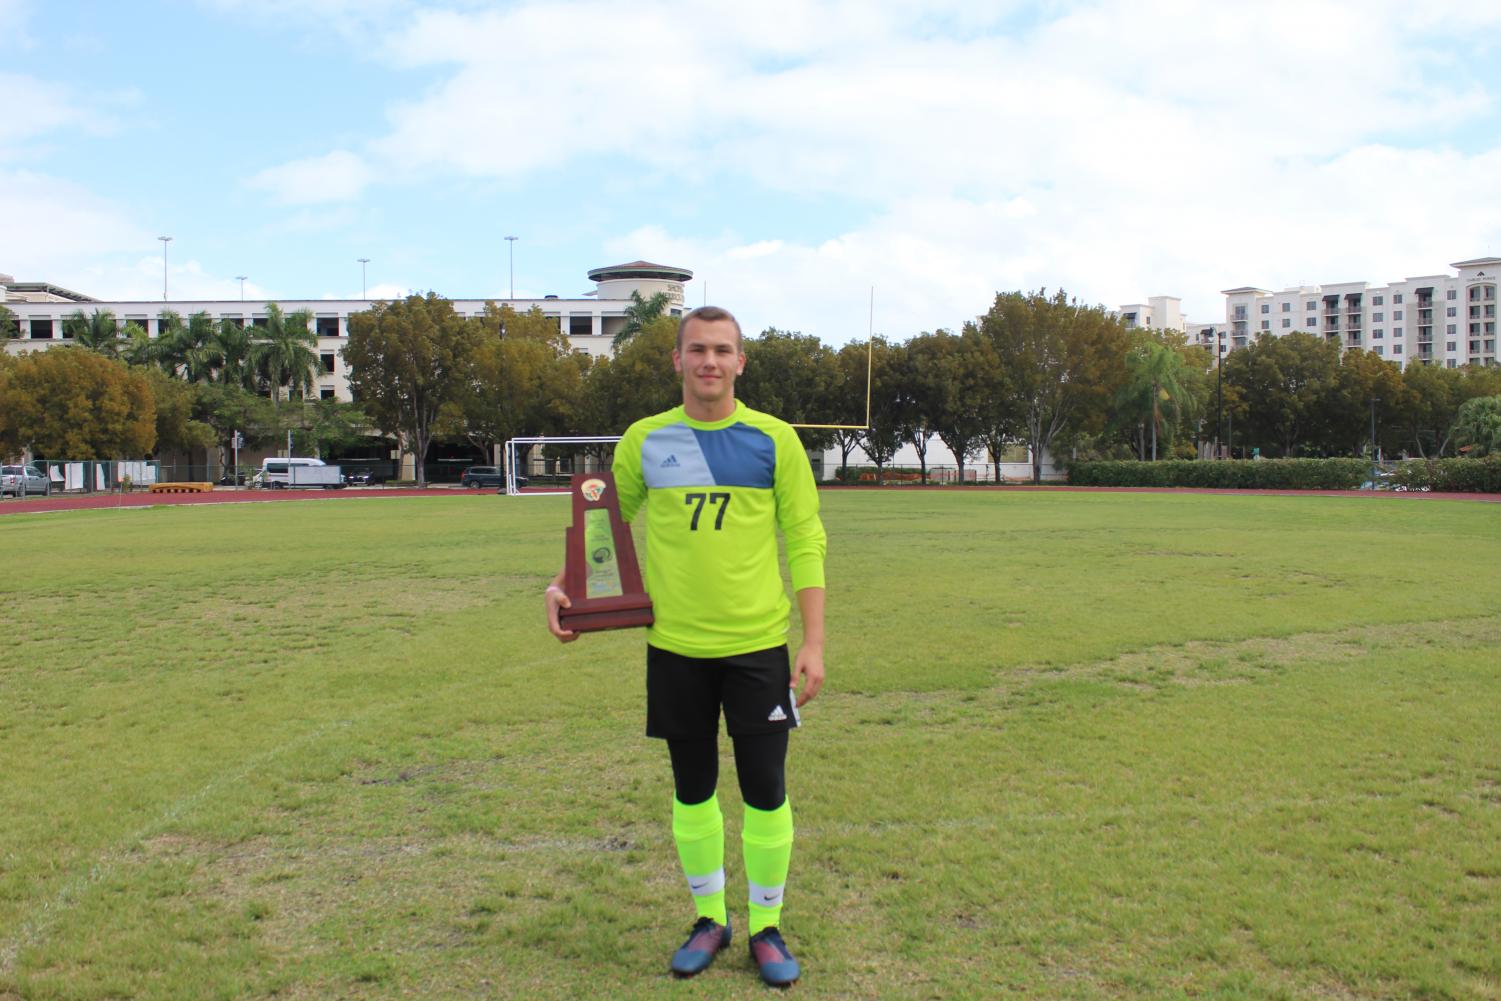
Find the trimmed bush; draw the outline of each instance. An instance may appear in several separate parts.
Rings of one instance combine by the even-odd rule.
[[[1391,478],[1392,485],[1412,490],[1429,490],[1441,492],[1501,492],[1501,455],[1492,455],[1482,458],[1412,459],[1398,465]]]
[[[1069,467],[1070,485],[1152,487],[1186,487],[1220,489],[1289,489],[1334,490],[1356,489],[1370,478],[1371,463],[1361,459],[1335,458],[1331,459],[1202,460],[1076,462]]]

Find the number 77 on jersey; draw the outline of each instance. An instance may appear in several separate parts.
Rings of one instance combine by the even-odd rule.
[[[571,482],[573,524],[567,529],[564,586],[573,607],[559,610],[559,623],[565,629],[582,632],[650,626],[653,622],[652,602],[645,592],[630,530],[622,520],[614,477],[609,471],[574,475]],[[715,494],[718,499],[720,521],[729,495]]]

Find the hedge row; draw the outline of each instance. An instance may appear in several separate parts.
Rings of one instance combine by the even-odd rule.
[[[1069,468],[1069,483],[1073,485],[1104,486],[1185,487],[1228,489],[1309,489],[1332,490],[1354,489],[1370,479],[1371,466],[1368,461],[1348,458],[1326,459],[1204,460],[1173,460],[1154,462],[1128,461],[1094,461],[1073,463]]]
[[[1433,460],[1415,459],[1402,462],[1390,477],[1390,484],[1408,489],[1447,492],[1501,492],[1501,455],[1491,455],[1484,458],[1450,458]]]

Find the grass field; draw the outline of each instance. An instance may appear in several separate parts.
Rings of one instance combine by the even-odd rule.
[[[793,739],[791,786],[798,831],[784,927],[807,972],[795,993],[808,998],[1501,998],[1501,605],[1501,508],[1462,502],[1073,493],[829,493],[830,683]],[[560,559],[564,500],[478,497],[169,508],[0,517],[5,635],[0,670],[0,998],[764,997],[740,939],[702,978],[677,984],[664,969],[692,916],[667,829],[670,790],[664,748],[643,738],[641,634],[596,635],[562,648],[540,626],[541,589]],[[737,797],[726,743],[723,768],[733,915],[744,930]]]

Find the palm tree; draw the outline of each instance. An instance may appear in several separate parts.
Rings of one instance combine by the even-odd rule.
[[[120,346],[120,333],[116,319],[112,311],[96,309],[91,316],[86,316],[80,308],[65,318],[63,325],[64,335],[73,339],[74,343],[108,357],[118,357]]]
[[[255,328],[249,356],[257,373],[271,389],[274,402],[280,400],[280,387],[287,387],[289,400],[293,392],[306,392],[315,387],[320,363],[316,337],[310,329],[311,312],[305,309],[285,315],[276,303],[268,303],[266,325]]]
[[[119,355],[131,366],[146,366],[154,364],[157,358],[157,342],[150,337],[145,327],[134,321],[128,321],[125,326],[122,338],[124,342]]]
[[[617,349],[641,332],[645,326],[665,313],[670,301],[666,292],[657,292],[645,300],[636,289],[630,293],[632,304],[625,309],[626,324],[617,332],[612,341],[612,348]]]
[[[226,318],[221,320],[213,331],[212,339],[219,364],[217,383],[224,385],[230,385],[245,389],[254,389],[255,373],[250,361],[252,347],[250,334],[242,322]]]
[[[1127,355],[1126,363],[1130,378],[1125,392],[1128,398],[1149,400],[1151,411],[1151,461],[1157,461],[1158,430],[1167,423],[1164,410],[1170,411],[1175,419],[1186,392],[1182,378],[1184,359],[1175,349],[1155,341],[1148,341],[1134,349]]]

